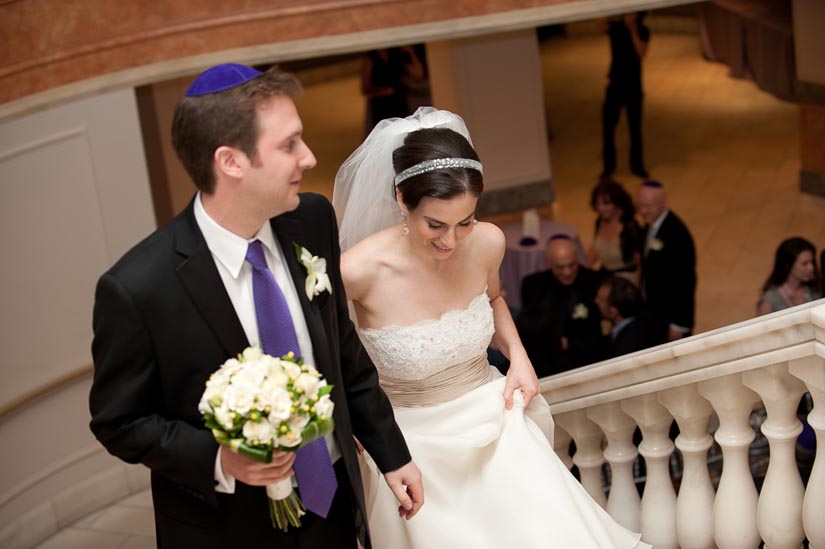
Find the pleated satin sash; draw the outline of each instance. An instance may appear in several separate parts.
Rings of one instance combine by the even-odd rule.
[[[394,407],[422,407],[431,406],[453,400],[489,382],[491,378],[491,371],[485,354],[452,366],[420,380],[403,380],[380,376],[380,384]]]

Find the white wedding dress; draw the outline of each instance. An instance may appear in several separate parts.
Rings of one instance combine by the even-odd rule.
[[[379,372],[382,385],[393,403],[396,419],[404,434],[414,460],[424,476],[425,505],[410,522],[398,517],[398,504],[367,453],[363,455],[362,466],[373,545],[378,549],[436,548],[562,548],[566,549],[650,547],[640,541],[640,536],[618,525],[587,493],[555,453],[551,445],[553,424],[547,402],[537,396],[526,411],[519,397],[510,411],[504,410],[504,378],[486,362],[486,350],[494,331],[492,309],[486,292],[474,298],[466,309],[448,312],[439,319],[423,321],[407,327],[392,326],[358,331]]]

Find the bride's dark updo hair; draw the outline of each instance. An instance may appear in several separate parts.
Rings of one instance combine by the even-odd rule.
[[[454,167],[439,169],[409,177],[395,187],[401,192],[402,200],[410,211],[415,210],[424,196],[442,199],[450,199],[468,193],[479,198],[483,189],[483,178],[481,172],[471,168]],[[409,133],[406,137],[402,146],[393,152],[393,164],[396,174],[424,161],[447,158],[461,158],[479,161],[478,156],[466,138],[454,131],[446,128],[425,128]]]

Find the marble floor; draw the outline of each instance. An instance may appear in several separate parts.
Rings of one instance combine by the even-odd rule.
[[[650,175],[666,184],[672,208],[686,221],[696,241],[698,260],[697,333],[752,317],[760,286],[771,268],[774,249],[782,239],[792,235],[805,236],[819,248],[825,244],[825,199],[799,193],[798,109],[795,105],[781,101],[761,91],[750,82],[728,78],[725,66],[703,60],[696,35],[655,33],[655,28],[645,66],[645,154]],[[594,215],[588,208],[588,195],[600,170],[600,111],[609,52],[604,36],[586,34],[548,39],[541,44],[547,112],[554,138],[549,146],[558,200],[546,213],[577,227],[588,244]],[[305,174],[303,188],[330,196],[336,168],[362,140],[363,103],[356,74],[309,86],[299,106],[305,125],[305,137],[318,158],[318,167]],[[105,548],[132,549],[155,547],[150,493],[143,492],[94,512],[38,546],[43,549]],[[623,122],[617,130],[619,169],[615,176],[634,192],[641,181],[630,175],[626,163],[627,151],[626,128]]]

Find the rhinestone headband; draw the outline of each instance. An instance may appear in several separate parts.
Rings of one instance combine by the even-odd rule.
[[[473,169],[483,174],[482,164],[478,161],[470,159],[460,158],[441,158],[437,159],[427,160],[419,163],[406,169],[397,175],[394,180],[395,187],[407,179],[425,173],[448,168],[466,168]]]

